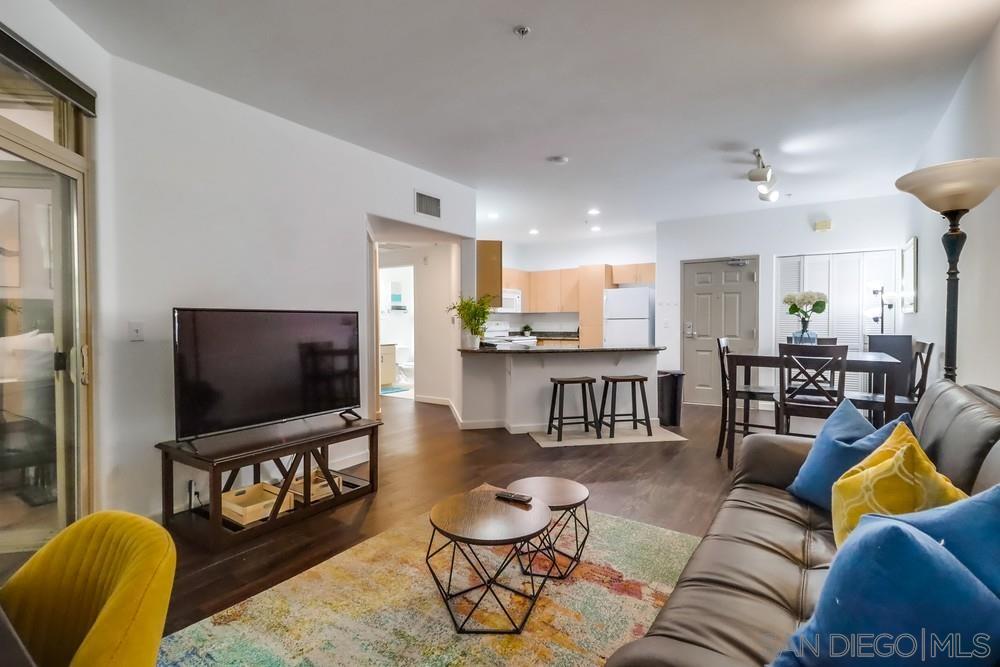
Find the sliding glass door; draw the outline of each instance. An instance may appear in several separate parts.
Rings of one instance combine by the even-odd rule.
[[[0,121],[0,582],[40,545],[90,507],[86,438],[88,419],[86,325],[82,183],[84,172],[81,157],[55,151],[65,162],[34,148],[24,134]]]

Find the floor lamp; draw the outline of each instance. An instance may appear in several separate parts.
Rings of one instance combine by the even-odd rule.
[[[949,227],[942,240],[948,262],[946,326],[944,373],[946,379],[955,381],[957,376],[957,341],[959,272],[958,267],[959,258],[966,239],[966,233],[960,229],[960,220],[964,215],[984,201],[1000,184],[1000,158],[976,158],[945,163],[917,170],[903,176],[896,181],[896,187],[900,190],[914,195],[927,207],[941,214],[948,221]]]

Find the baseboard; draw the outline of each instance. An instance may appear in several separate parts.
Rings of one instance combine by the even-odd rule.
[[[485,420],[462,420],[456,415],[456,419],[461,430],[489,429],[496,428],[502,428],[506,425],[503,419]]]
[[[415,395],[413,399],[417,402],[438,405],[451,405],[450,399],[444,397],[440,397],[421,395]]]

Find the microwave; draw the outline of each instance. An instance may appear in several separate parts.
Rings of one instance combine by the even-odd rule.
[[[522,294],[520,289],[502,289],[502,302],[500,307],[496,309],[496,312],[513,313],[518,313],[522,312]]]

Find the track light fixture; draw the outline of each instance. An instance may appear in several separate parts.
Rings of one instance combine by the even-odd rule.
[[[778,200],[780,196],[779,192],[776,188],[776,175],[773,169],[770,165],[766,165],[759,149],[756,148],[751,152],[756,160],[757,166],[749,170],[747,174],[748,180],[756,184],[759,199],[768,202],[774,202]]]

